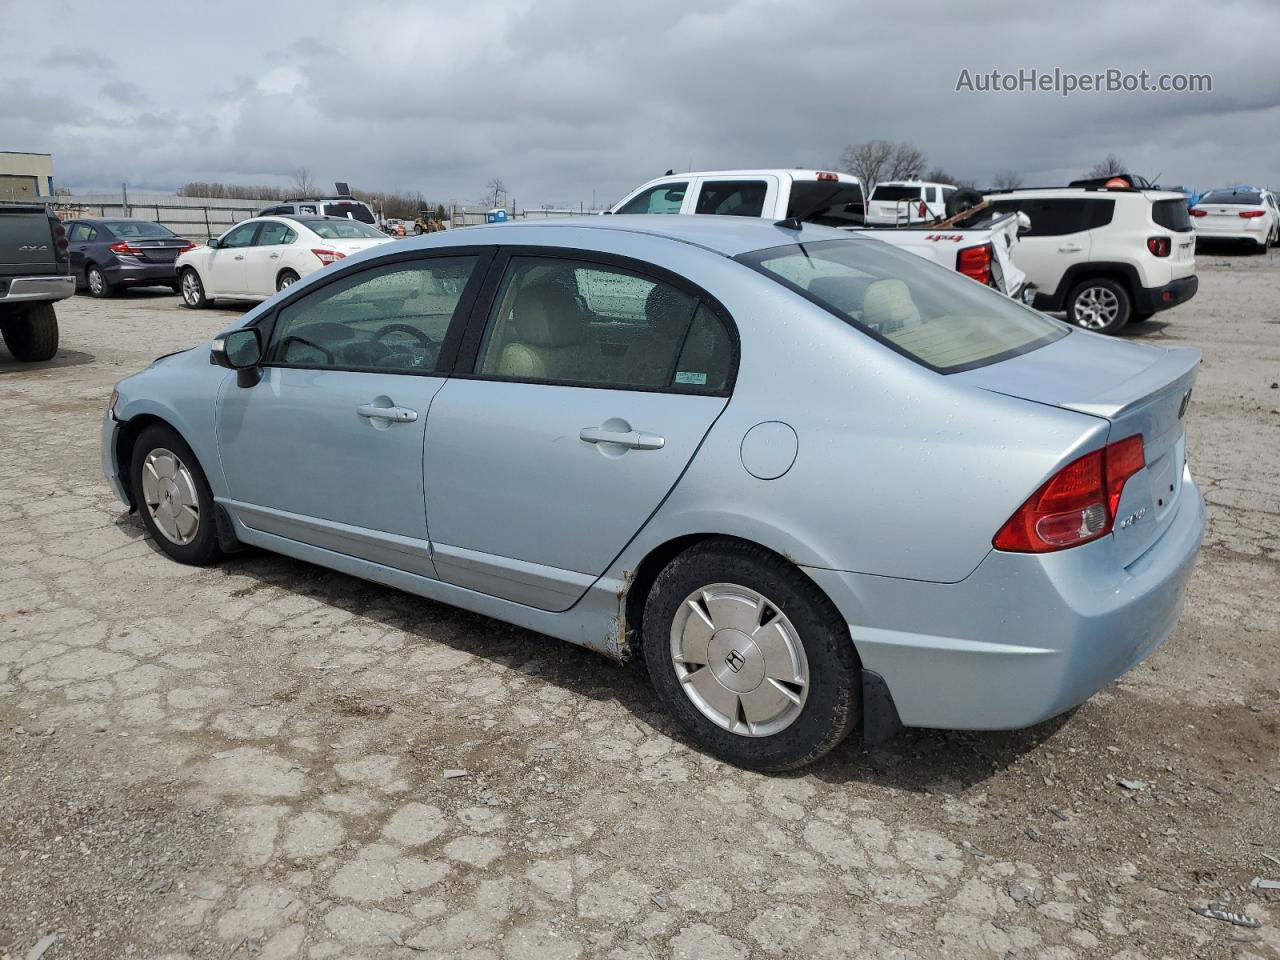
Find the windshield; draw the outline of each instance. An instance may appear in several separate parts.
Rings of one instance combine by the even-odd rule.
[[[172,238],[176,236],[172,231],[158,224],[144,221],[104,221],[104,225],[118,238]]]
[[[327,239],[385,239],[385,234],[356,220],[328,220],[308,219],[299,221],[321,237]]]
[[[909,200],[917,200],[921,198],[921,188],[917,186],[881,185],[875,188],[871,196],[871,201],[882,201],[895,202]]]
[[[1260,193],[1249,191],[1215,190],[1200,198],[1197,204],[1227,204],[1260,205],[1262,202]]]
[[[916,361],[945,374],[970,369],[1033,350],[1068,334],[1066,326],[978,284],[973,280],[871,237],[794,244],[744,254],[736,258]]]
[[[376,221],[370,209],[362,202],[331,202],[324,204],[324,213],[328,216],[351,218],[369,224],[374,224]]]

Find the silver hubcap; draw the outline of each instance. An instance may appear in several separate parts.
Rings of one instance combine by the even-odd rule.
[[[770,736],[788,727],[803,710],[809,686],[808,664],[799,634],[786,616],[763,595],[745,586],[719,583],[692,592],[681,605],[672,624],[670,650],[676,675],[686,696],[707,719],[732,733],[750,737]]]
[[[1120,313],[1119,299],[1110,289],[1103,287],[1092,287],[1084,290],[1076,299],[1075,310],[1077,324],[1088,329],[1101,329],[1114,322]]]
[[[278,289],[284,290],[283,289],[293,284],[296,278],[291,275],[285,275],[280,279]]]
[[[163,448],[156,448],[149,453],[143,463],[141,481],[145,505],[157,528],[170,541],[179,545],[189,544],[200,528],[199,502],[193,477],[184,463],[172,452]]]
[[[193,272],[188,271],[183,275],[182,284],[182,290],[184,298],[188,304],[194,305],[198,304],[201,296],[199,287],[199,283]]]
[[[88,282],[91,292],[95,294],[100,294],[103,290],[105,283],[103,276],[97,269],[91,269],[88,275]]]

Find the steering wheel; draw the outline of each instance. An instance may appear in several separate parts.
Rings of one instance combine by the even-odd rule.
[[[416,338],[425,346],[429,348],[435,346],[435,341],[419,329],[406,323],[395,322],[386,325],[379,329],[371,338],[375,341],[379,341],[389,333],[406,333]]]

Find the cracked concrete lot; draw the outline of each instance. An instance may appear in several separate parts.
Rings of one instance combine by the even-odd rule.
[[[852,741],[801,774],[768,777],[728,768],[691,749],[658,709],[641,671],[521,630],[277,556],[248,552],[208,570],[180,566],[160,556],[99,475],[98,421],[113,383],[163,353],[199,342],[233,319],[237,310],[187,311],[170,294],[143,290],[101,302],[80,297],[61,305],[63,354],[51,364],[22,367],[0,349],[0,957],[22,958],[52,935],[43,960],[226,958],[723,958],[1280,958],[1280,894],[1249,888],[1254,876],[1280,878],[1280,662],[1280,388],[1280,255],[1201,255],[1198,298],[1127,333],[1144,341],[1199,345],[1206,357],[1189,415],[1190,464],[1209,501],[1209,531],[1178,630],[1149,662],[1066,717],[1027,731],[983,735],[911,730],[875,750]],[[1191,912],[1214,902],[1264,923],[1252,930]]]

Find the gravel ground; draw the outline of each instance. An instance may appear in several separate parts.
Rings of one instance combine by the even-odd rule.
[[[22,367],[0,352],[0,957],[26,958],[55,935],[43,960],[107,958],[742,958],[753,957],[1280,958],[1280,894],[1249,889],[1253,876],[1280,878],[1280,666],[1275,655],[1280,602],[1280,253],[1264,257],[1202,255],[1199,297],[1128,334],[1150,342],[1197,344],[1206,356],[1189,419],[1191,465],[1209,500],[1210,531],[1175,635],[1148,663],[1068,716],[1027,731],[983,735],[911,730],[875,750],[852,741],[800,775],[764,776],[731,769],[692,750],[658,711],[641,672],[556,641],[284,558],[249,552],[210,570],[182,567],[161,557],[99,476],[98,420],[113,382],[161,354],[199,341],[230,321],[237,310],[185,311],[174,296],[142,290],[103,302],[79,297],[62,305],[63,352],[53,364]],[[1221,902],[1264,923],[1252,930],[1196,915],[1188,907]]]

